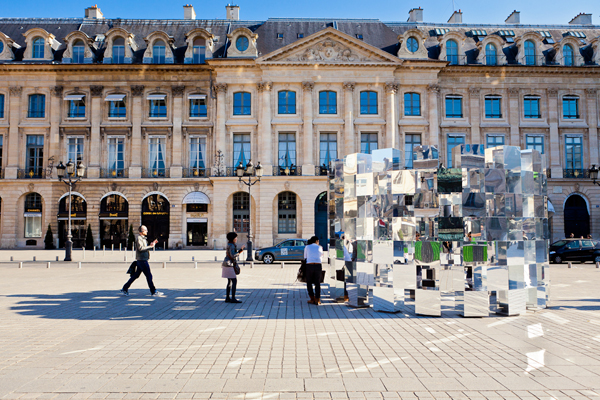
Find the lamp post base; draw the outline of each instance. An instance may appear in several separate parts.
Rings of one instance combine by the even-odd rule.
[[[253,256],[253,245],[251,240],[249,239],[247,242],[247,256],[246,261],[248,262],[252,262],[254,261]]]
[[[66,241],[65,246],[65,257],[64,261],[72,261],[71,254],[72,256],[72,242],[70,238]]]

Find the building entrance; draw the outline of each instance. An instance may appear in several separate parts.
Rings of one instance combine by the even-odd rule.
[[[124,197],[118,194],[112,194],[102,198],[99,217],[100,221],[100,245],[109,248],[113,246],[118,249],[121,244],[121,248],[125,248],[127,244],[128,222],[128,202]]]
[[[73,248],[80,248],[85,247],[86,231],[87,204],[84,198],[78,194],[74,193],[72,194],[71,215],[71,231],[73,246]],[[58,220],[59,236],[59,247],[64,248],[68,233],[68,217],[69,209],[68,194],[59,200],[59,206]]]
[[[319,239],[319,243],[326,251],[328,247],[328,211],[327,192],[323,192],[318,195],[315,201],[314,209],[315,221],[315,234]]]
[[[569,238],[572,233],[575,238],[586,237],[590,232],[589,211],[588,213],[587,204],[583,198],[580,195],[574,194],[567,199],[564,210],[564,219],[565,237]]]
[[[168,249],[169,230],[170,224],[170,203],[165,197],[159,194],[151,194],[144,199],[142,203],[142,225],[145,225],[148,229],[148,243],[154,240],[158,240],[156,248]]]
[[[205,219],[204,222],[199,222],[203,219],[188,219],[187,224],[187,237],[186,246],[207,246],[208,223]]]

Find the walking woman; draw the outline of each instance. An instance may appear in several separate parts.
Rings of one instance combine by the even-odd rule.
[[[319,244],[319,238],[313,235],[308,241],[304,251],[304,257],[306,260],[306,277],[307,289],[310,299],[308,302],[310,304],[321,305],[320,296],[320,284],[322,273],[322,266],[321,261],[324,253],[322,248]],[[313,291],[313,285],[315,286]]]
[[[228,241],[225,260],[222,267],[222,277],[228,279],[226,290],[226,297],[225,302],[230,303],[241,303],[241,301],[237,300],[235,296],[236,295],[237,277],[233,265],[237,264],[237,256],[244,250],[244,246],[238,251],[236,246],[238,233],[230,232],[226,235]],[[231,267],[225,266],[229,260]],[[230,296],[230,291],[231,293],[231,299]]]

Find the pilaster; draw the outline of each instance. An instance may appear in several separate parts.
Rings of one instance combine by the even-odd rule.
[[[398,84],[391,82],[393,83],[386,83],[385,87],[386,95],[386,134],[385,147],[390,148],[398,148],[397,137],[398,120],[396,114],[396,94],[398,90],[399,86]]]
[[[355,82],[347,82],[343,83],[344,93],[344,156],[351,154],[356,152],[356,136],[354,130],[353,96],[355,86]]]
[[[264,175],[272,175],[273,165],[273,155],[271,117],[271,96],[272,82],[261,82],[257,84],[258,94],[262,97],[258,130],[258,151],[253,152],[258,156],[258,159],[263,167]]]
[[[9,124],[9,131],[8,140],[5,144],[7,159],[7,166],[5,172],[5,179],[16,179],[19,166],[19,157],[20,151],[19,146],[20,138],[19,123],[20,125],[22,94],[22,87],[18,86],[9,87],[10,98],[9,113],[8,112]]]
[[[302,83],[303,93],[303,158],[302,175],[314,175],[315,167],[315,158],[313,124],[313,117],[312,94],[314,87],[314,82],[307,81]]]
[[[141,126],[142,122],[144,86],[137,85],[135,86],[131,86],[132,100],[132,108],[131,112],[132,118],[132,127],[130,160],[131,160],[129,171],[129,178],[141,178],[143,153],[145,151],[142,147],[142,128]]]
[[[184,157],[183,151],[184,145],[182,137],[182,124],[184,109],[183,95],[185,90],[185,86],[172,86],[173,108],[172,113],[173,119],[172,138],[171,136],[172,144],[172,160],[170,170],[170,178],[182,178],[182,167],[183,169],[182,161]]]
[[[470,87],[469,90],[470,111],[471,133],[470,144],[484,144],[484,139],[483,141],[481,137],[480,126],[481,119],[480,96],[480,89],[477,87]]]
[[[589,156],[590,164],[599,165],[598,132],[598,89],[594,88],[586,88],[588,125],[589,149]],[[588,167],[584,165],[584,169]]]
[[[89,163],[87,167],[87,174],[88,178],[99,178],[101,165],[100,164],[101,156],[103,153],[104,148],[100,138],[100,127],[102,120],[102,111],[103,99],[102,99],[104,87],[102,86],[90,86],[91,98],[90,116],[91,124],[89,150]]]
[[[552,177],[562,177],[562,171],[560,157],[560,141],[558,127],[558,114],[559,110],[558,105],[558,90],[555,88],[551,88],[547,90],[548,98],[548,111],[549,127],[550,139],[548,144],[545,144],[545,150],[549,151],[550,158],[549,163]]]
[[[442,150],[440,147],[440,131],[439,106],[438,106],[440,94],[440,89],[439,85],[435,84],[429,84],[427,90],[428,88],[428,99],[429,105],[428,116],[429,122],[429,134],[427,139],[423,140],[423,144],[432,146],[436,146],[440,155]]]
[[[61,118],[61,105],[63,102],[63,93],[64,89],[63,86],[54,86],[51,91],[51,98],[49,110],[48,110],[50,118],[50,126],[48,142],[46,146],[49,157],[54,157],[56,166],[60,161],[67,162],[67,158],[66,149],[60,149],[59,134],[59,129]],[[78,160],[71,160],[76,164]]]
[[[518,87],[512,87],[508,88],[509,110],[508,120],[510,125],[510,140],[508,141],[511,146],[521,147],[520,126],[520,116],[519,105],[520,91]]]
[[[215,133],[215,141],[216,145],[215,152],[221,151],[222,153],[225,165],[230,165],[226,163],[228,161],[226,145],[226,104],[227,84],[220,83],[214,85],[214,90],[217,94]],[[218,168],[213,168],[213,175],[219,175]]]

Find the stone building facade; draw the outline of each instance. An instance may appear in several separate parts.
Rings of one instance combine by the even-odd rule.
[[[463,25],[461,12],[454,13],[448,23],[424,23],[421,9],[410,10],[408,22],[385,23],[375,20],[273,19],[241,22],[237,6],[228,6],[228,20],[196,20],[194,10],[186,5],[184,20],[129,20],[104,18],[98,7],[90,7],[82,19],[0,19],[0,103],[1,187],[0,245],[5,248],[41,248],[48,224],[60,246],[64,241],[67,215],[66,186],[56,179],[57,164],[80,160],[87,168],[86,177],[76,185],[73,206],[75,247],[81,246],[89,224],[96,246],[123,246],[129,226],[147,225],[164,246],[223,248],[227,231],[247,232],[249,220],[258,247],[289,238],[327,235],[326,164],[349,153],[387,147],[401,148],[407,169],[412,165],[411,148],[418,144],[437,145],[444,165],[451,165],[451,148],[464,142],[491,146],[504,144],[541,150],[548,164],[552,235],[556,239],[568,234],[600,236],[600,226],[595,223],[598,190],[588,178],[588,167],[600,164],[598,151],[600,31],[586,14],[577,15],[568,25],[521,25],[516,11],[502,25]],[[250,191],[235,176],[235,167],[250,160],[261,163],[265,176]]]

